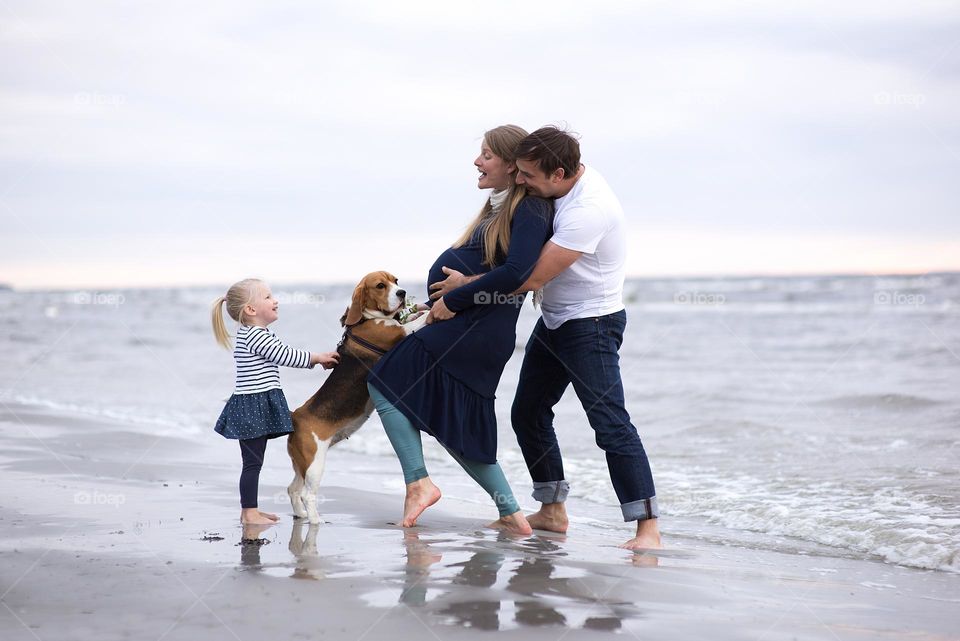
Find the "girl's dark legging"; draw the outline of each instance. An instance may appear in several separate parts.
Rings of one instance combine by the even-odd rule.
[[[266,446],[268,440],[266,436],[252,439],[243,439],[239,440],[243,464],[239,482],[239,489],[242,508],[258,508],[258,488],[259,476],[263,462]]]

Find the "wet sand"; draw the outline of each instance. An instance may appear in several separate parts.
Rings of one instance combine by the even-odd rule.
[[[543,533],[520,539],[482,527],[496,516],[482,501],[452,499],[464,479],[435,477],[448,496],[423,516],[419,528],[403,529],[394,524],[402,502],[402,486],[392,462],[332,450],[322,489],[324,523],[314,527],[292,520],[285,492],[289,474],[282,441],[271,443],[261,485],[261,509],[280,513],[280,524],[248,535],[261,538],[260,544],[242,544],[235,485],[239,457],[234,445],[212,435],[202,443],[170,437],[145,436],[124,426],[16,406],[0,406],[0,474],[3,480],[0,543],[0,639],[84,639],[456,639],[483,636],[494,630],[523,639],[579,639],[619,633],[640,639],[960,639],[960,576],[844,557],[835,550],[812,548],[794,554],[722,544],[722,530],[701,538],[671,537],[669,518],[662,525],[668,549],[654,554],[635,554],[616,548],[630,530],[615,522],[608,533],[575,521],[567,537]],[[597,509],[590,514],[608,519],[614,512]]]

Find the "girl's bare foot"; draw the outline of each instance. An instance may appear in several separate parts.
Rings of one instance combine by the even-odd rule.
[[[488,525],[489,527],[506,531],[512,534],[527,536],[532,534],[533,529],[521,510],[514,513],[503,517]]]
[[[279,517],[275,514],[259,511],[259,513],[261,516],[266,518],[274,522],[278,522],[279,521]]]
[[[241,512],[241,523],[255,525],[271,525],[277,522],[262,513],[256,508],[243,508]]]
[[[404,513],[402,523],[402,527],[413,527],[423,511],[437,502],[441,497],[441,492],[427,476],[411,483],[406,486],[406,495],[404,503]]]
[[[528,518],[529,525],[534,529],[547,531],[565,534],[568,528],[569,523],[565,508],[563,503],[552,503],[548,504],[542,504],[541,509]]]

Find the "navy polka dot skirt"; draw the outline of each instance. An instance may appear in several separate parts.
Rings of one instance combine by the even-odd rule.
[[[281,389],[273,389],[263,392],[248,394],[233,394],[226,404],[215,426],[216,432],[229,439],[249,439],[263,437],[273,438],[292,433],[293,427],[289,407]]]

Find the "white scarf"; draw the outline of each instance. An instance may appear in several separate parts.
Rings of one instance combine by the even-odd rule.
[[[498,213],[505,203],[509,194],[510,189],[504,189],[502,190],[496,190],[492,191],[489,200],[494,214]]]

